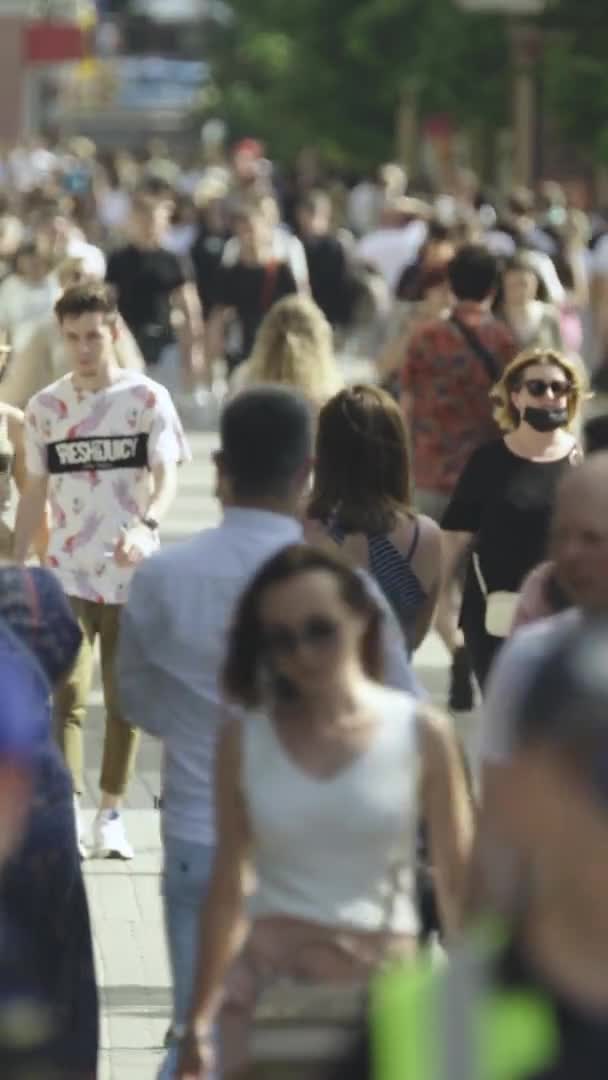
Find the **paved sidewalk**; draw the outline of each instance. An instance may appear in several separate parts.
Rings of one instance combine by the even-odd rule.
[[[162,1043],[170,1018],[170,984],[165,946],[159,890],[160,855],[159,814],[154,808],[154,797],[158,794],[160,752],[155,741],[143,739],[135,775],[124,811],[128,830],[137,853],[133,862],[91,861],[85,864],[102,998],[102,1062],[99,1080],[153,1080],[163,1056]],[[165,532],[165,540],[176,540],[214,522],[218,515],[212,491],[211,453],[217,439],[209,435],[191,436],[194,460],[183,469],[179,496]],[[102,698],[98,680],[92,695],[86,733],[87,793],[84,802],[86,822],[93,820],[103,733]],[[416,667],[425,684],[439,700],[445,699],[446,654],[438,640],[432,636],[418,655]]]

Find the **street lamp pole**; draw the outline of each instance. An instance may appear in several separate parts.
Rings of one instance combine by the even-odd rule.
[[[529,186],[533,182],[539,161],[539,140],[541,136],[539,109],[539,63],[542,58],[543,40],[542,29],[529,17],[541,15],[546,6],[547,0],[455,0],[458,6],[467,12],[503,14],[509,21],[509,33],[511,49],[513,148],[513,180],[518,184]]]

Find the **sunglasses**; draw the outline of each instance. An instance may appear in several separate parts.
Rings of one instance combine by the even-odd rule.
[[[320,650],[334,645],[339,635],[339,624],[334,621],[323,616],[311,616],[297,629],[281,624],[270,624],[262,628],[262,635],[263,651],[275,657],[284,657],[293,656],[298,650],[300,646],[313,649]]]
[[[554,397],[562,397],[571,394],[573,388],[571,383],[564,380],[554,380],[549,382],[542,379],[529,379],[524,381],[523,386],[532,397],[539,398],[544,397],[550,389]]]

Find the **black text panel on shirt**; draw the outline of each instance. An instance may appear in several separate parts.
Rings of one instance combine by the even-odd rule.
[[[58,474],[83,471],[117,469],[140,469],[148,467],[148,433],[140,433],[136,435],[112,436],[98,436],[67,439],[54,442],[47,445],[47,465],[49,473]]]

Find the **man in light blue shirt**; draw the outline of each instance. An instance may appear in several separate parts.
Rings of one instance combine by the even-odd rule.
[[[226,406],[221,419],[221,450],[217,456],[218,492],[224,511],[222,523],[152,557],[136,573],[122,621],[118,661],[118,676],[124,710],[131,723],[163,740],[163,887],[168,942],[173,978],[173,1031],[178,1037],[187,1019],[198,930],[198,912],[210,877],[214,840],[212,774],[217,732],[226,712],[219,684],[228,629],[241,592],[260,566],[285,546],[302,541],[303,533],[298,517],[313,461],[313,428],[311,412],[306,400],[288,389],[266,386],[243,391]],[[369,584],[384,612],[385,674],[389,685],[415,692],[402,633],[376,586]],[[166,1080],[173,1077],[177,1056],[171,1051],[159,1076]]]

